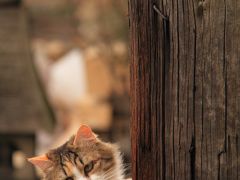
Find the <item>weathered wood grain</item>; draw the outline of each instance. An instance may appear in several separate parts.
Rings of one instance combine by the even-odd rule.
[[[213,180],[240,179],[239,153],[240,113],[240,82],[239,78],[240,68],[239,48],[240,34],[240,2],[236,0],[207,0],[203,1],[197,0],[130,0],[129,5],[132,57],[131,61],[132,121],[132,139],[133,179],[174,179],[178,180],[195,179]],[[164,29],[164,22],[152,8],[153,4],[157,5],[164,14],[169,17],[168,35]]]
[[[162,170],[165,167],[164,152],[163,146],[165,138],[162,137],[165,135],[164,130],[163,116],[162,107],[164,102],[163,93],[163,59],[162,55],[163,39],[163,28],[162,26],[163,22],[159,18],[157,13],[153,9],[153,5],[156,1],[152,0],[148,1],[140,0],[132,0],[130,3],[130,15],[132,47],[131,76],[132,117],[132,143],[132,159],[133,179],[158,179],[161,177],[165,176]]]

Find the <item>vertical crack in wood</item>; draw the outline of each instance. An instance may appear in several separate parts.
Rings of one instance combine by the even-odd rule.
[[[224,145],[223,150],[218,153],[218,180],[222,179],[221,178],[221,156],[227,152],[227,118],[228,120],[227,113],[228,109],[227,104],[228,104],[227,95],[227,70],[226,53],[226,14],[227,10],[226,5],[226,0],[224,0],[224,19],[223,36],[223,66],[224,84],[224,118],[224,137]]]
[[[177,153],[178,154],[178,158],[175,158],[177,161],[174,162],[174,166],[178,166],[174,168],[178,170],[179,170],[180,164],[180,160],[179,162],[180,153],[179,149],[180,145],[180,141],[181,135],[179,128],[180,118],[180,106],[179,108],[180,102],[180,92],[179,94],[180,88],[180,60],[179,62],[180,56],[180,49],[179,45],[180,39],[179,21],[179,4],[178,0],[177,1],[176,6],[177,24],[177,57],[177,118],[176,131],[178,134],[178,148],[175,149],[174,155],[175,157]],[[175,175],[177,175],[177,172],[175,172]],[[175,143],[177,143],[176,141]]]
[[[239,174],[238,168],[239,170],[239,153],[238,155],[239,151],[239,147],[238,149],[239,144],[238,139],[238,133],[236,136],[236,143],[235,141],[236,145],[236,149],[237,163],[237,180],[239,179],[239,175],[238,172]]]
[[[195,138],[193,135],[191,145],[189,150],[190,156],[190,167],[191,177],[190,175],[191,180],[195,180],[195,165],[196,151]]]
[[[227,67],[226,50],[226,20],[227,14],[226,0],[224,0],[224,19],[223,36],[223,62],[224,80],[224,103],[225,107],[224,110],[225,115],[224,116],[225,128],[224,133],[225,131],[224,144],[224,149],[220,155],[219,158],[221,157],[221,155],[227,152],[227,145],[228,141],[227,134],[227,129],[228,111],[228,101],[227,96],[228,90],[227,85],[228,87],[227,76]],[[220,158],[219,160],[220,168],[221,168],[221,160]],[[219,176],[219,180],[220,178],[222,176]],[[228,178],[228,174],[227,172],[227,176]],[[221,169],[218,170],[222,171],[221,170]]]
[[[228,111],[228,101],[227,96],[228,90],[227,85],[228,87],[227,72],[227,67],[226,50],[226,14],[227,10],[226,5],[226,0],[224,0],[224,27],[223,31],[224,35],[223,40],[224,40],[223,45],[223,61],[224,79],[225,97],[225,101],[224,99],[225,103],[225,141],[224,148],[225,152],[227,148],[226,146],[227,146],[226,142],[227,144],[227,127]]]
[[[196,54],[197,48],[196,41],[197,43],[196,26],[196,20],[195,9],[193,0],[192,1],[193,16],[194,26],[194,53],[193,76],[193,88],[192,86],[193,94],[193,99],[192,103],[193,109],[193,132],[192,141],[190,149],[190,164],[191,180],[195,180],[196,161],[196,142],[195,144],[196,139],[195,138],[196,134],[196,130],[195,113],[195,109],[196,85],[196,58],[197,60]]]
[[[166,149],[165,142],[165,136],[166,132],[165,128],[165,124],[166,116],[165,118],[166,104],[165,100],[166,96],[165,92],[166,86],[166,76],[167,70],[169,66],[170,60],[170,33],[169,20],[164,19],[163,22],[164,40],[163,38],[164,43],[163,50],[163,76],[162,74],[163,83],[162,88],[163,94],[162,100],[164,101],[162,102],[163,108],[162,127],[162,140],[163,138],[162,147],[163,151],[162,152],[162,163],[163,171],[162,175],[163,180],[167,179],[166,178],[166,156],[165,147]]]

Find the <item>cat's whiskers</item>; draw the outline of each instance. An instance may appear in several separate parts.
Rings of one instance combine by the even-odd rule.
[[[114,167],[111,167],[111,168],[104,172],[103,174],[106,174],[113,171]]]
[[[118,171],[116,168],[110,168],[108,171],[104,172],[101,176],[101,180],[119,180],[124,178],[120,177],[119,178]]]
[[[112,175],[105,176],[100,179],[104,180],[110,180],[114,179],[115,175],[114,174],[110,174]]]
[[[105,178],[111,175],[114,175],[116,173],[113,169],[115,168],[110,168],[110,169],[102,174],[101,173],[101,177]]]

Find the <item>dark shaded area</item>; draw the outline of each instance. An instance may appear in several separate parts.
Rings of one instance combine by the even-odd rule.
[[[15,167],[14,164],[14,153],[19,152],[21,152],[26,155],[30,157],[34,155],[35,143],[35,139],[34,135],[28,134],[0,134],[0,179],[18,180],[29,179],[36,179],[36,177],[32,166],[25,161],[23,167]]]
[[[20,5],[21,4],[21,0],[0,0],[0,9],[3,8],[10,8],[15,6],[16,7]]]

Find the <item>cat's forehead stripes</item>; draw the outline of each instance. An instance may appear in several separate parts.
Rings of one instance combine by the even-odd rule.
[[[61,170],[63,173],[65,177],[70,177],[74,175],[74,177],[76,173],[74,173],[76,171],[77,167],[84,167],[84,165],[83,161],[77,153],[72,150],[67,148],[67,146],[62,146],[64,147],[59,148],[54,151],[52,151],[52,154],[56,157],[58,157],[59,162]],[[75,168],[75,171],[74,170]]]
[[[62,170],[66,176],[68,176],[67,172],[65,168],[68,168],[66,164],[65,166],[63,154],[61,152],[59,155],[60,163]]]
[[[76,166],[77,164],[77,160],[79,160],[79,161],[83,166],[84,164],[82,159],[76,152],[69,150],[69,155],[71,158],[70,159]]]

